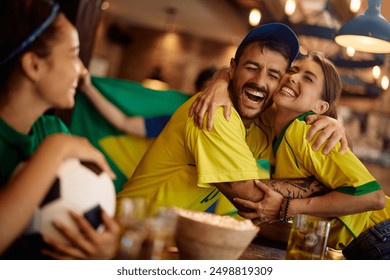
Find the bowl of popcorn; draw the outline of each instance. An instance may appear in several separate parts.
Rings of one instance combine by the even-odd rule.
[[[222,216],[214,214],[202,212],[181,209],[177,209],[177,220],[175,236],[175,241],[181,259],[216,260],[231,260],[238,259],[249,245],[259,231],[259,227],[255,226],[250,220],[239,220],[229,216]]]

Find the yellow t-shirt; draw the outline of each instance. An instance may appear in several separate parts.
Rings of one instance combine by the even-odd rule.
[[[272,177],[276,179],[281,178],[285,179],[314,177],[325,185],[331,189],[352,195],[361,195],[381,189],[380,185],[376,181],[359,159],[349,150],[343,155],[338,152],[340,145],[339,143],[328,155],[324,155],[321,150],[316,152],[312,150],[311,145],[305,138],[310,127],[304,120],[307,114],[305,114],[291,122],[291,123],[278,137],[274,143],[275,167]],[[370,211],[352,215],[342,216],[332,220],[332,226],[328,244],[334,248],[342,249],[361,233],[375,224],[390,218],[390,199],[386,196],[387,202],[385,209],[377,211]]]
[[[205,127],[200,129],[194,125],[193,118],[188,116],[189,109],[197,94],[181,106],[174,114],[164,129],[147,151],[139,164],[130,180],[124,185],[123,189],[118,195],[118,199],[125,197],[143,197],[148,201],[153,211],[160,206],[174,206],[201,211],[215,212],[216,207],[220,214],[232,214],[236,209],[230,204],[221,208],[216,206],[216,202],[221,196],[219,191],[212,183],[228,182],[264,178],[269,178],[269,173],[262,168],[259,168],[256,160],[264,159],[268,157],[260,155],[267,149],[263,133],[254,123],[248,130],[246,130],[236,110],[232,109],[231,116],[229,122],[223,117],[223,107],[217,109],[212,131],[208,131]],[[247,144],[247,140],[254,145],[250,149]],[[268,151],[272,149],[272,145],[268,145]]]

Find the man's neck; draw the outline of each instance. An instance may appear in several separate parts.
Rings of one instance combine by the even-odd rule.
[[[249,129],[252,124],[254,121],[254,119],[242,119],[244,125],[246,129]]]

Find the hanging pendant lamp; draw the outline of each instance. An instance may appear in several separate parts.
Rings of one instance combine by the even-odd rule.
[[[386,19],[382,15],[380,11],[381,9],[381,0],[368,0],[368,7],[364,14],[360,15],[349,21],[341,27],[335,38],[336,43],[344,47],[352,46],[358,51],[373,53],[390,53],[390,25]]]

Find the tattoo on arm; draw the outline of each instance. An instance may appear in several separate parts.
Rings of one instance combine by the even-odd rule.
[[[289,196],[294,199],[299,198],[313,197],[314,196],[323,195],[331,190],[326,186],[314,178],[306,178],[304,179],[280,179],[260,180],[266,184],[275,191],[285,196]]]

